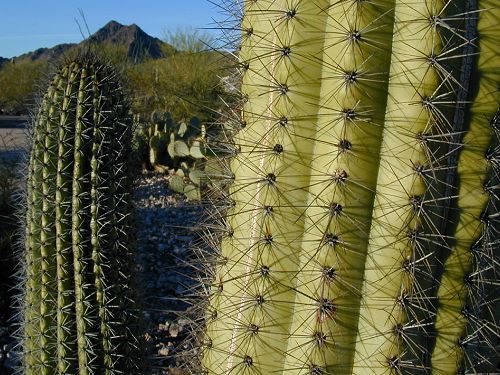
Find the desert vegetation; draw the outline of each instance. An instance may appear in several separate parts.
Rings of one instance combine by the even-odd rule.
[[[133,112],[148,116],[155,110],[168,111],[179,121],[198,115],[203,121],[214,120],[215,112],[221,105],[221,100],[226,90],[220,79],[229,73],[221,68],[230,66],[230,55],[213,50],[209,35],[195,31],[182,29],[164,38],[168,43],[162,45],[164,58],[142,58],[138,60],[128,57],[128,50],[122,46],[109,44],[99,45],[99,52],[115,65],[122,76],[125,87],[129,94]],[[57,65],[56,61],[44,60],[31,60],[30,56],[22,57],[3,64],[0,70],[0,108],[4,113],[19,114],[28,114],[33,107],[36,98],[49,78],[51,72]],[[65,53],[70,57],[75,49],[70,49]]]
[[[36,93],[41,82],[42,77],[46,74],[48,67],[48,63],[44,61],[21,61],[17,62],[10,62],[5,64],[0,71],[0,87],[3,87],[0,91],[0,108],[5,113],[18,115],[23,114],[27,114],[29,105],[33,104],[33,100]]]

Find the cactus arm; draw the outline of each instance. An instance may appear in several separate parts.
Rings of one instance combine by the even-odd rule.
[[[128,168],[130,164],[131,126],[127,104],[112,68],[99,62],[94,56],[84,54],[71,63],[60,68],[42,102],[34,130],[35,134],[31,155],[28,182],[26,245],[26,292],[24,310],[24,368],[26,375],[45,374],[92,375],[142,374],[142,366],[139,360],[142,356],[137,331],[139,319],[131,275],[132,268],[130,202],[131,183]]]
[[[417,169],[416,165],[438,171],[438,159],[429,148],[429,141],[423,135],[436,133],[436,138],[449,131],[445,122],[441,121],[435,98],[441,82],[437,69],[430,64],[429,57],[441,53],[439,29],[430,20],[442,13],[443,1],[420,2],[400,0],[396,2],[394,31],[388,96],[377,184],[365,271],[353,373],[360,373],[369,369],[374,374],[404,371],[405,342],[411,342],[397,327],[421,326],[423,322],[415,318],[416,310],[426,311],[426,300],[421,292],[424,288],[420,286],[413,273],[407,273],[404,263],[426,265],[425,259],[432,253],[432,244],[429,240],[425,246],[415,246],[407,235],[415,232],[422,236],[440,236],[432,224],[432,206],[438,205],[439,197]],[[417,343],[414,348],[405,349],[420,354],[426,350]],[[424,366],[422,357],[407,366]]]
[[[470,128],[464,138],[458,166],[459,184],[458,204],[459,214],[455,237],[456,243],[445,263],[438,291],[439,307],[435,322],[437,337],[432,356],[432,370],[440,374],[455,374],[464,367],[476,371],[474,358],[465,358],[467,344],[481,335],[482,327],[467,334],[466,327],[474,309],[482,309],[475,305],[481,300],[481,295],[473,295],[484,287],[481,273],[488,271],[475,262],[481,257],[486,256],[489,246],[495,246],[488,243],[487,234],[491,221],[488,216],[494,212],[488,212],[487,207],[490,197],[484,189],[494,167],[485,157],[495,145],[495,117],[498,111],[500,75],[498,68],[500,64],[500,55],[495,39],[499,34],[500,9],[491,1],[480,1],[479,6],[482,11],[478,13],[479,48],[481,52],[478,59],[478,88],[470,110]],[[491,155],[493,161],[498,156]],[[467,301],[472,304],[467,309]]]
[[[314,172],[309,189],[309,198],[301,257],[300,275],[295,300],[297,307],[291,327],[286,368],[288,373],[306,374],[306,369],[350,375],[353,359],[361,286],[378,166],[374,161],[378,159],[384,121],[387,92],[387,74],[391,56],[386,53],[391,47],[394,1],[377,1],[355,3],[332,2],[328,10],[328,21],[325,33],[320,109],[318,117],[318,131],[314,147],[311,168]]]
[[[62,73],[62,78],[67,80],[66,88],[62,79],[56,88],[65,94],[60,115],[58,147],[58,154],[55,203],[56,215],[56,242],[58,293],[57,330],[57,352],[58,364],[57,368],[58,374],[74,374],[76,370],[76,360],[70,359],[76,351],[76,343],[71,341],[70,332],[76,329],[74,315],[72,311],[74,299],[73,278],[71,221],[67,214],[71,211],[72,168],[73,164],[72,157],[72,146],[74,142],[74,134],[72,130],[75,118],[72,108],[75,104],[78,87],[76,80],[76,73],[67,69]]]

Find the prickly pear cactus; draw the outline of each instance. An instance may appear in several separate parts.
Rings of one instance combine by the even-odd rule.
[[[231,181],[228,203],[221,205],[226,218],[221,221],[209,288],[209,300],[204,319],[205,330],[202,366],[207,374],[444,374],[498,373],[499,302],[494,289],[498,283],[499,186],[500,8],[495,0],[463,1],[425,0],[245,0],[241,25],[242,118],[238,118],[240,131],[234,136],[234,157],[224,175]]]
[[[131,275],[133,267],[131,208],[131,179],[128,162],[131,151],[131,120],[128,107],[113,68],[87,55],[62,66],[55,75],[39,107],[33,132],[33,143],[30,160],[28,183],[25,270],[25,299],[22,307],[23,373],[30,375],[69,374],[67,375],[116,374],[141,374],[138,315]]]
[[[175,123],[169,112],[162,113],[154,111],[148,124],[137,120],[139,131],[140,144],[148,144],[148,167],[164,172],[168,172],[171,176],[169,180],[169,186],[172,190],[184,194],[189,200],[201,200],[201,194],[199,173],[203,173],[204,164],[210,156],[214,156],[207,145],[207,133],[205,125],[196,117],[192,117],[188,122]],[[191,176],[195,177],[194,181]]]

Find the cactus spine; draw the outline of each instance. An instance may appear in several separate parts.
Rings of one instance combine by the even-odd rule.
[[[333,1],[329,0],[244,0],[240,57],[242,76],[242,119],[234,141],[239,151],[230,164],[232,184],[221,235],[205,319],[206,330],[202,365],[208,374],[467,374],[496,371],[498,360],[498,302],[493,289],[497,281],[498,223],[498,113],[500,101],[500,55],[496,38],[499,33],[500,10],[493,0],[468,1],[414,0]]]
[[[70,374],[75,375],[141,373],[137,307],[131,277],[133,253],[131,249],[131,179],[128,164],[131,147],[131,120],[128,107],[113,68],[86,54],[60,67],[43,98],[35,121],[29,169],[26,244],[26,290],[23,308],[23,366],[26,374]]]

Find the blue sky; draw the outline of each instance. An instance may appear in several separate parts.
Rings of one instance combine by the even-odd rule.
[[[91,33],[96,31],[105,24],[112,19],[124,24],[135,23],[152,36],[162,38],[167,30],[174,31],[178,28],[209,28],[215,26],[213,19],[220,20],[221,16],[217,8],[207,0],[6,0],[1,2],[0,25],[0,57],[12,57],[42,47],[51,47],[60,43],[78,42],[83,39],[75,20],[84,25],[78,9],[83,11]]]

